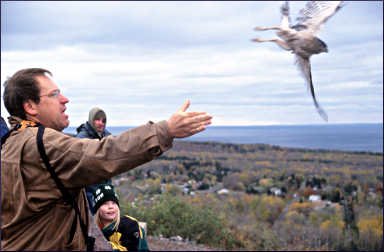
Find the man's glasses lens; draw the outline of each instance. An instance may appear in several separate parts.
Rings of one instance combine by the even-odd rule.
[[[57,98],[60,94],[60,90],[56,90],[52,92],[52,93],[44,95],[39,96],[42,97],[44,96]]]
[[[47,96],[54,97],[58,97],[60,95],[60,91],[58,90],[57,90],[53,92],[49,95]]]

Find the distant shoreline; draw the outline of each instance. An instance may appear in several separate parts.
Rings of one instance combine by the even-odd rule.
[[[196,144],[209,144],[216,145],[214,144],[224,145],[253,146],[268,146],[269,148],[284,149],[295,151],[312,152],[320,152],[324,153],[328,152],[333,153],[341,153],[360,154],[379,155],[383,155],[383,152],[365,151],[351,151],[332,149],[325,149],[317,148],[319,149],[311,148],[293,147],[277,145],[274,145],[262,143],[244,144],[230,143],[211,141],[203,141],[183,140],[177,139],[174,141],[178,142],[182,142]]]
[[[279,126],[286,127],[291,127],[289,126],[295,127],[299,127],[304,126],[302,127],[313,126],[333,126],[354,125],[384,125],[384,123],[382,122],[368,123],[365,122],[361,123],[328,123],[308,124],[275,124],[255,125],[211,125],[207,126],[210,128],[221,127],[273,127],[281,127]],[[131,126],[133,125],[127,126],[123,126],[109,125],[106,127],[119,128],[134,128],[142,125],[145,123],[138,125]],[[67,129],[76,129],[79,125],[78,126],[74,126],[70,125]]]
[[[229,143],[238,144],[266,144],[270,145],[294,148],[299,148],[315,150],[329,150],[355,152],[366,152],[383,153],[383,124],[379,123],[357,123],[355,124],[336,124],[302,125],[282,125],[260,126],[210,126],[204,131],[196,135],[183,139],[184,141]],[[107,129],[115,136],[126,130],[133,128],[132,126],[107,126]],[[74,134],[76,133],[76,127],[69,127],[63,132]]]

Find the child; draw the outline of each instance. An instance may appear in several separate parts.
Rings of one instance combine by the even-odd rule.
[[[99,226],[107,240],[111,243],[113,249],[116,250],[124,251],[135,250],[148,251],[148,245],[145,236],[145,232],[139,225],[138,221],[130,216],[120,216],[119,202],[118,197],[111,184],[99,184],[94,193],[94,206],[96,223]]]

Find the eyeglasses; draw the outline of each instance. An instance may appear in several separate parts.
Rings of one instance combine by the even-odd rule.
[[[58,97],[60,94],[60,90],[56,90],[52,92],[49,94],[47,94],[39,96],[40,97],[46,96],[51,98],[51,97],[55,98],[59,98]]]

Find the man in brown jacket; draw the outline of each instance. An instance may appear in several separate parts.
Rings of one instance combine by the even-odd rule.
[[[212,117],[204,112],[185,112],[189,105],[189,100],[174,114],[167,120],[156,123],[151,122],[115,136],[108,136],[99,141],[71,137],[60,132],[69,125],[68,117],[65,113],[66,105],[69,101],[60,91],[50,77],[51,73],[43,68],[22,69],[8,79],[4,91],[4,103],[10,115],[9,121],[12,129],[14,129],[2,147],[1,154],[1,250],[86,250],[86,244],[79,221],[73,221],[75,216],[74,208],[65,202],[61,193],[40,157],[36,137],[39,124],[46,127],[43,137],[44,147],[52,167],[66,189],[73,194],[80,212],[80,217],[89,229],[89,212],[84,187],[95,184],[129,170],[155,158],[172,147],[173,139],[187,137],[204,130],[211,122]],[[75,233],[74,237],[69,236],[74,223]]]

